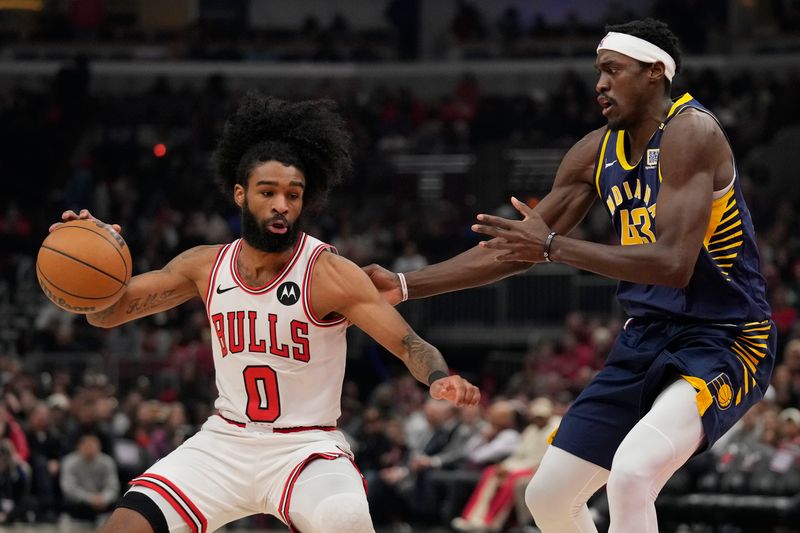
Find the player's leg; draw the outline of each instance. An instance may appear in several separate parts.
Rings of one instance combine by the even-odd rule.
[[[586,503],[591,496],[606,483],[610,471],[554,446],[550,446],[544,456],[525,493],[526,502],[534,517],[537,526],[545,533],[596,533],[597,530],[592,520]]]
[[[306,465],[294,485],[289,508],[289,515],[293,525],[303,533],[370,533],[374,532],[362,478],[350,460],[344,456],[333,460],[317,459]]]
[[[661,489],[674,472],[688,460],[703,441],[704,432],[695,397],[696,393],[694,387],[681,378],[670,385],[658,396],[651,409],[633,428],[625,438],[615,454],[607,488],[611,520],[609,533],[618,533],[634,531],[645,533],[658,533],[658,527],[654,502]]]
[[[155,530],[151,524],[143,515],[136,511],[126,508],[119,507],[113,512],[111,516],[105,524],[99,531],[99,533],[162,533],[169,530],[163,530],[159,531]]]

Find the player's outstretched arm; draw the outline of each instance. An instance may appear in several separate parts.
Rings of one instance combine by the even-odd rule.
[[[679,288],[685,287],[691,279],[710,219],[716,169],[731,161],[732,156],[724,135],[713,118],[704,113],[687,111],[673,119],[665,130],[661,144],[659,162],[662,178],[657,203],[652,206],[656,232],[645,243],[637,242],[633,245],[605,245],[571,238],[559,235],[551,241],[550,254],[551,259],[611,278],[636,283],[661,285]],[[488,215],[480,215],[473,229],[494,238],[480,243],[485,247],[506,253],[499,256],[501,260],[520,261],[542,261],[545,242],[551,230],[543,219],[522,205],[514,204],[517,209],[528,216],[525,221],[514,221]],[[648,215],[642,227],[651,227]]]
[[[557,171],[551,191],[537,205],[533,210],[560,234],[567,234],[585,217],[596,197],[593,174],[598,147],[606,128],[601,128],[588,134],[571,148],[564,157]],[[534,263],[527,261],[499,261],[498,257],[504,252],[476,246],[448,260],[428,266],[413,272],[405,273],[409,299],[423,298],[439,294],[490,284],[528,269]],[[400,283],[397,274],[377,265],[369,265],[364,269],[386,300],[394,305],[401,301]]]
[[[449,375],[447,364],[438,350],[418,336],[402,317],[379,293],[366,274],[351,261],[330,253],[323,253],[317,262],[312,275],[311,304],[318,317],[334,313],[341,314],[404,362],[411,373],[417,380],[430,387],[431,396],[438,399],[446,399],[457,405],[476,405],[480,398],[479,389],[458,375]]]
[[[206,279],[220,245],[199,246],[186,251],[176,257],[161,269],[133,276],[118,301],[108,308],[96,313],[86,315],[89,323],[98,327],[113,327],[146,316],[170,309],[200,294],[195,280]],[[77,214],[72,211],[65,212],[62,216],[63,222],[79,219],[95,219],[86,209]],[[50,228],[51,232],[62,223],[55,223]],[[117,232],[121,229],[119,225],[111,225]]]

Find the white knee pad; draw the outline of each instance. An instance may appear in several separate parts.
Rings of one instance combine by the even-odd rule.
[[[311,521],[315,533],[370,533],[374,532],[366,498],[362,495],[349,493],[335,494],[325,497],[315,508]]]
[[[560,449],[550,446],[547,451],[537,471],[525,491],[525,501],[534,518],[537,526],[545,533],[587,533],[596,532],[586,503],[590,496],[604,484],[608,476],[608,471]]]
[[[542,476],[534,476],[528,485],[525,492],[525,502],[539,528],[546,528],[552,524],[558,524],[574,515],[578,510],[572,508],[572,493],[563,493],[559,488],[558,483],[551,479],[546,479]]]

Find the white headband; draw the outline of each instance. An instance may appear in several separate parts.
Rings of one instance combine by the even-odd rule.
[[[661,48],[643,39],[627,34],[613,32],[609,32],[600,42],[597,48],[597,53],[601,50],[609,50],[621,53],[634,59],[647,63],[654,63],[658,61],[662,62],[665,67],[665,77],[671,82],[675,74],[676,66],[674,59],[665,51]]]

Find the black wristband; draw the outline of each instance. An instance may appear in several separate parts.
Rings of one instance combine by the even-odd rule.
[[[547,235],[543,248],[543,256],[546,262],[552,262],[550,255],[550,250],[553,240],[557,236],[557,232],[553,231]]]
[[[435,381],[442,378],[448,377],[447,373],[441,370],[436,370],[432,372],[431,372],[429,376],[428,377],[428,384],[429,386]]]

